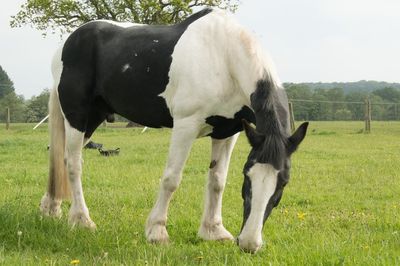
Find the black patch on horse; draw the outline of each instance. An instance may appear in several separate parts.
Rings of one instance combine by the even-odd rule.
[[[173,127],[173,119],[164,99],[159,96],[165,89],[169,81],[168,75],[172,60],[171,56],[177,42],[190,24],[211,12],[211,9],[204,9],[176,25],[162,26],[147,25],[124,28],[102,21],[91,22],[84,25],[71,34],[64,45],[62,54],[63,70],[58,90],[62,109],[71,126],[85,133],[86,137],[90,136],[98,125],[111,114],[116,113],[134,122],[151,127]]]
[[[242,120],[244,119],[253,123],[255,123],[255,117],[253,112],[248,106],[243,106],[239,112],[235,113],[234,118],[227,118],[219,115],[213,116],[206,118],[206,123],[213,126],[213,131],[209,134],[212,138],[219,139],[224,139],[233,135],[243,130]]]

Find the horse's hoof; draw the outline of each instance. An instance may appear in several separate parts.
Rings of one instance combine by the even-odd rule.
[[[253,239],[244,239],[239,236],[237,240],[237,243],[240,249],[245,252],[248,253],[254,254],[259,251],[262,246],[262,242],[261,240]]]
[[[156,225],[146,227],[146,237],[148,242],[155,244],[168,244],[169,242],[169,236],[165,226],[164,225],[154,224]]]
[[[42,197],[40,205],[40,210],[42,214],[42,215],[50,217],[60,218],[62,215],[62,211],[61,206],[62,200],[52,199],[47,193]]]
[[[69,219],[69,224],[73,227],[71,228],[79,227],[83,228],[87,228],[94,231],[96,229],[96,225],[91,219],[88,214],[86,214],[82,212],[78,212],[76,213],[70,214]]]
[[[222,224],[219,224],[215,225],[202,225],[199,230],[198,235],[198,236],[204,240],[217,241],[234,241],[234,238],[230,232],[226,230]]]

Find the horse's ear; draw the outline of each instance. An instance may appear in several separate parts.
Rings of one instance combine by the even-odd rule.
[[[303,122],[298,128],[288,140],[288,150],[289,154],[290,154],[296,151],[296,150],[305,137],[309,123],[307,122]]]
[[[242,119],[242,124],[248,140],[250,144],[253,148],[261,145],[265,139],[265,136],[264,136],[256,131],[246,120]]]

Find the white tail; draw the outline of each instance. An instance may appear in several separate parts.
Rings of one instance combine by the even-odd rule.
[[[48,196],[52,199],[61,200],[70,197],[70,191],[68,177],[64,157],[65,159],[65,130],[64,121],[58,96],[57,90],[56,88],[51,91],[49,103],[49,132],[50,138],[49,163]]]

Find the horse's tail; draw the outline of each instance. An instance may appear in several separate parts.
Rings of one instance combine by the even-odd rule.
[[[49,196],[54,199],[64,199],[70,197],[70,192],[68,178],[65,161],[64,162],[65,154],[65,131],[64,120],[56,86],[50,93],[49,108],[49,132],[50,138],[49,161],[49,169],[48,192]]]

